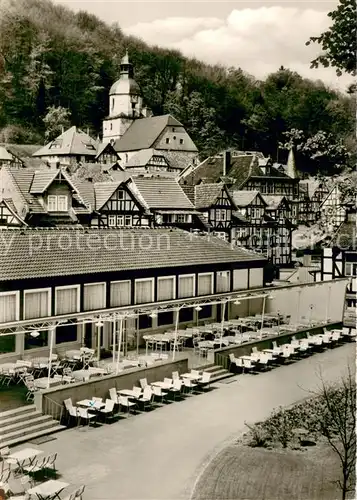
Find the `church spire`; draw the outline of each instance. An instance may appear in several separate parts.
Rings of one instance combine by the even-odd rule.
[[[295,179],[298,177],[297,172],[295,161],[294,152],[292,146],[289,151],[289,153],[287,163],[287,168],[286,172],[288,176],[294,179]]]

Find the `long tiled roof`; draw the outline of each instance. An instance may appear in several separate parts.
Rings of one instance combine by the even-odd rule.
[[[34,153],[33,156],[68,155],[82,155],[95,157],[97,154],[98,142],[81,130],[73,126],[64,132],[55,139]],[[57,145],[57,148],[52,146]]]
[[[229,244],[211,236],[200,236],[176,229],[132,229],[87,230],[71,229],[3,231],[0,243],[1,260],[0,265],[0,281],[31,278],[41,278],[110,272],[123,270],[150,269],[207,264],[232,263],[243,262],[249,263],[266,261],[261,256],[241,248],[233,248]]]
[[[154,147],[154,144],[164,130],[167,126],[178,127],[183,127],[183,125],[171,115],[165,115],[142,118],[134,120],[123,136],[114,143],[114,149],[118,152],[137,151]],[[192,142],[192,151],[197,151],[197,149]]]
[[[168,166],[168,162],[164,155],[159,151],[154,149],[155,148],[150,148],[148,149],[144,149],[139,151],[129,159],[127,163],[125,163],[125,168],[144,166],[146,166],[154,155],[162,157],[165,161],[165,162]]]
[[[214,204],[221,193],[224,186],[224,184],[220,183],[211,183],[209,184],[200,184],[195,186],[195,208],[200,209],[207,208]]]
[[[95,196],[96,200],[95,207],[99,211],[103,206],[113,194],[118,187],[121,183],[119,182],[102,182],[100,183],[95,183],[94,186]]]
[[[194,206],[188,198],[177,181],[177,180],[171,177],[151,176],[152,177],[141,176],[132,177],[129,187],[134,193],[138,193],[144,203],[144,207],[151,209],[177,209],[194,210]]]

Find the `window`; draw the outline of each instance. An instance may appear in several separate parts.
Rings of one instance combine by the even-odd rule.
[[[208,295],[213,294],[213,273],[200,273],[202,274],[198,274],[198,295]]]
[[[178,298],[194,297],[195,295],[195,275],[193,274],[186,274],[188,275],[183,275],[179,276],[178,291]]]
[[[249,288],[259,288],[263,287],[263,269],[261,268],[251,268],[249,272]]]
[[[19,319],[19,292],[0,292],[0,323],[3,323],[15,321]]]
[[[92,284],[84,284],[84,310],[87,311],[105,308],[106,304],[106,283],[94,283]]]
[[[110,282],[110,307],[114,307],[123,306],[131,304],[131,280],[123,280],[125,281]]]
[[[345,264],[345,276],[357,276],[357,263],[347,262]]]
[[[63,212],[68,211],[68,197],[64,195],[60,195],[59,197],[58,195],[57,207],[58,211],[59,211]]]
[[[204,305],[206,306],[202,306],[202,308],[198,313],[198,319],[204,319],[211,318],[212,316],[212,306],[208,305]]]
[[[114,102],[115,104],[114,98],[112,98],[111,102],[112,104],[111,106],[113,111],[114,108]]]
[[[47,205],[48,211],[57,211],[57,196],[50,195],[48,196]]]
[[[182,139],[180,139],[180,144],[183,144],[184,142],[184,140]]]
[[[0,323],[4,323],[19,320],[19,292],[2,292],[0,295]],[[15,352],[16,348],[16,335],[5,335],[0,337],[0,354]]]
[[[166,144],[169,144],[170,139],[168,138],[166,138]]]
[[[170,276],[168,277],[158,277],[157,284],[157,301],[160,301],[171,300],[175,298],[175,285],[176,279],[175,281],[175,276]]]
[[[124,191],[122,190],[118,190],[117,193],[117,197],[119,200],[123,200],[124,198]]]
[[[111,215],[111,216],[108,217],[108,225],[112,227],[115,227],[116,223],[116,217]]]
[[[35,290],[24,291],[24,319],[32,319],[44,317],[51,315],[51,289],[37,289]],[[43,347],[48,345],[48,331],[40,331],[38,337],[32,337],[30,333],[25,333],[24,344],[25,351],[26,350],[34,348]]]
[[[222,272],[217,272],[216,279],[216,292],[219,293],[226,292],[230,291],[230,272],[228,271],[220,271]]]
[[[125,218],[125,226],[131,226],[132,224],[132,216],[130,215],[126,215]]]
[[[116,218],[116,222],[117,226],[124,226],[124,217],[122,216],[117,216]]]
[[[56,329],[56,344],[66,343],[71,342],[76,342],[77,340],[77,325],[66,325],[66,324],[62,326],[58,326]]]
[[[226,210],[222,209],[223,210],[217,209],[216,210],[216,220],[219,221],[226,221],[227,217],[226,216]]]
[[[58,315],[71,313],[75,312],[79,312],[80,308],[80,289],[79,285],[74,285],[76,286],[60,287],[55,288],[55,314]]]
[[[152,328],[152,318],[146,314],[142,314],[144,315],[140,315],[138,319],[138,329],[140,330],[144,329],[148,329]]]
[[[180,314],[179,319],[180,323],[185,323],[192,322],[194,318],[194,312],[193,308],[183,308],[180,310]]]
[[[186,214],[177,214],[176,218],[177,222],[181,223],[185,223],[188,222],[188,215]]]
[[[174,316],[173,312],[169,311],[167,312],[163,312],[158,314],[158,318],[157,322],[158,326],[171,325],[175,324],[174,323]]]
[[[135,280],[135,304],[147,303],[154,302],[154,278],[148,278],[146,279],[139,279]]]
[[[233,272],[233,289],[234,291],[247,289],[248,287],[248,269],[235,269]]]
[[[24,319],[32,319],[44,317],[51,315],[51,304],[50,289],[37,289],[35,290],[25,290],[24,295]]]
[[[172,221],[172,215],[170,214],[163,214],[163,221],[164,225],[166,223],[171,223]]]
[[[172,132],[175,132],[175,128],[172,128]]]

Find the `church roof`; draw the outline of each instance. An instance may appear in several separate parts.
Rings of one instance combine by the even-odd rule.
[[[141,91],[139,86],[137,82],[133,78],[129,78],[124,75],[114,82],[109,91],[109,95],[118,95],[125,94],[123,95],[132,94],[141,95]]]
[[[98,144],[96,140],[95,140],[86,133],[74,126],[72,126],[56,138],[34,153],[33,156],[47,156],[70,155],[78,155],[91,156],[95,157],[97,154]]]
[[[135,151],[152,148],[155,142],[167,126],[179,127],[183,127],[183,125],[171,115],[167,114],[168,115],[155,116],[133,120],[131,125],[121,138],[116,141],[113,148],[118,152]]]

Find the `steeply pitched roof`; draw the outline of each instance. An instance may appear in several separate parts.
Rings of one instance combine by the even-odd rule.
[[[188,171],[186,176],[184,172],[181,177],[181,183],[184,182],[195,185],[201,181],[204,183],[217,183],[223,178],[228,182],[238,188],[252,175],[262,175],[262,172],[258,165],[258,158],[253,155],[248,154],[240,156],[235,156],[231,158],[231,165],[224,178],[223,166],[223,156],[220,155],[209,157],[191,170]]]
[[[0,145],[0,161],[12,161],[13,159],[13,155],[9,153],[9,152],[5,147]]]
[[[2,205],[6,207],[20,223],[21,225],[26,226],[27,226],[26,222],[21,218],[17,211],[12,199],[10,198],[5,199],[5,198],[1,200],[0,201],[0,206]]]
[[[232,190],[231,193],[234,203],[239,207],[244,207],[250,204],[256,197],[260,195],[259,191],[257,190]]]
[[[127,163],[125,163],[124,168],[137,167],[143,167],[147,165],[150,161],[154,155],[162,157],[165,161],[165,162],[168,166],[169,164],[165,156],[159,151],[153,148],[148,148],[150,149],[143,149],[139,151],[129,159]]]
[[[248,263],[260,262],[265,263],[265,258],[242,248],[235,247],[217,238],[192,235],[188,239],[185,231],[164,228],[150,229],[129,228],[117,230],[113,229],[104,230],[82,230],[78,229],[3,231],[0,241],[0,281],[19,279],[38,278],[115,272],[123,270],[169,268],[187,266],[191,267],[203,264],[212,264],[244,262]],[[29,241],[32,236],[47,244],[37,245],[29,251]],[[143,246],[143,239],[155,243]],[[66,245],[61,244],[64,234],[66,239]],[[67,244],[72,237],[73,245]],[[9,245],[11,245],[11,252],[7,252]],[[107,244],[110,236],[110,245]]]
[[[280,195],[262,195],[262,196],[264,200],[267,204],[267,209],[270,210],[276,210],[285,199],[286,201],[286,198],[284,196]]]
[[[30,186],[30,194],[42,194],[59,174],[59,170],[51,169],[47,169],[49,170],[36,171],[33,173],[33,177],[32,182]]]
[[[39,158],[35,158],[31,155],[35,152],[42,146],[38,145],[30,145],[12,144],[8,144],[2,143],[1,146],[3,147],[11,154],[22,161],[24,167],[41,169],[44,168],[48,168],[46,164]]]
[[[194,206],[188,198],[177,181],[177,180],[171,177],[151,176],[134,176],[128,186],[131,191],[132,191],[134,195],[138,195],[145,207],[151,209],[173,209],[194,210]]]
[[[104,182],[113,180],[112,174],[113,170],[111,166],[107,164],[97,163],[91,162],[89,163],[81,162],[75,171],[71,172],[71,176],[78,181],[92,179],[93,182]]]
[[[30,189],[33,179],[35,171],[31,169],[8,169],[8,171],[13,178],[16,186],[18,187],[19,191],[23,197],[30,208],[31,212],[37,212],[41,213],[46,212],[38,200],[37,197],[30,193]]]
[[[207,208],[211,206],[215,203],[217,199],[220,195],[224,187],[224,183],[211,183],[209,184],[200,184],[195,186],[195,205],[196,209],[200,209]]]
[[[153,147],[155,142],[164,130],[166,126],[179,127],[183,127],[183,125],[171,115],[167,113],[167,115],[156,116],[144,118],[136,119],[127,130],[122,137],[115,142],[114,149],[119,152],[132,151],[137,151],[143,149],[148,149]]]
[[[88,207],[90,206],[92,210],[95,210],[96,203],[95,194],[94,183],[86,180],[82,180],[76,179],[75,178],[74,183],[77,189],[80,194],[80,196],[84,202]]]
[[[81,130],[76,128],[74,125],[56,138],[34,153],[33,156],[37,156],[78,155],[93,156],[94,158],[97,154],[98,145],[97,141]]]
[[[341,225],[333,236],[330,247],[335,245],[344,250],[351,249],[356,249],[357,243],[356,225],[356,221],[350,220],[341,224]]]
[[[100,210],[113,194],[121,183],[119,182],[103,182],[94,184],[95,198],[96,199],[95,208],[96,210]]]

